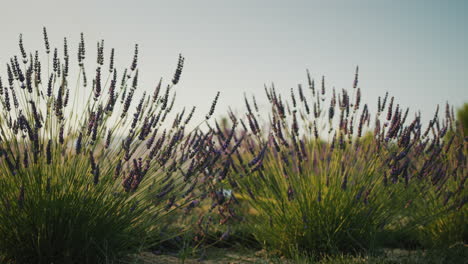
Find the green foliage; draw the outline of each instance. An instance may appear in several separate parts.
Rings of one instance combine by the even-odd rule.
[[[331,151],[319,150],[316,144],[310,143],[307,152],[308,160],[302,164],[301,171],[297,171],[292,165],[295,161],[286,162],[269,153],[263,161],[264,170],[256,174],[239,181],[240,187],[243,197],[248,197],[248,189],[254,194],[247,200],[257,213],[248,216],[246,223],[256,238],[268,248],[291,254],[292,244],[301,252],[309,252],[317,255],[330,253],[366,251],[378,245],[377,236],[387,224],[392,223],[405,204],[412,198],[412,191],[402,183],[386,185],[380,171],[381,161],[375,153],[369,151],[372,145],[363,145],[359,147],[359,155],[355,155],[354,149],[350,147],[344,150],[338,149]]]
[[[71,162],[58,167],[55,172],[46,172],[52,166],[36,165],[31,165],[31,169],[16,174],[16,180],[10,176],[2,179],[0,187],[5,207],[0,215],[1,252],[5,257],[18,263],[103,263],[124,257],[146,244],[151,235],[158,231],[148,217],[156,211],[147,205],[135,208],[135,203],[140,195],[132,199],[128,193],[111,193],[117,189],[112,175],[103,174],[101,184],[94,186],[90,182],[87,171],[87,160],[77,158]]]
[[[457,119],[461,124],[463,128],[463,132],[465,136],[468,135],[468,103],[465,103],[464,105],[457,110]]]
[[[446,172],[440,171],[435,171],[428,182],[423,195],[420,200],[415,203],[410,214],[414,220],[421,222],[414,232],[419,243],[427,248],[444,248],[451,247],[460,243],[468,243],[468,207],[465,206],[468,196],[468,191],[465,187],[468,173],[467,167],[468,161],[468,149],[462,135],[461,128],[453,133],[454,140],[451,143],[451,148],[442,155],[441,164],[447,168],[447,173],[451,173],[445,177],[442,175],[443,184],[437,177]],[[426,221],[419,221],[422,219]]]

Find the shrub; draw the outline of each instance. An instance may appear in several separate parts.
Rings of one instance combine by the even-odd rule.
[[[408,117],[409,109],[403,109],[387,94],[378,100],[377,111],[372,121],[368,106],[361,103],[361,90],[357,87],[358,77],[357,72],[351,93],[344,89],[340,92],[328,89],[323,78],[320,87],[316,87],[308,74],[309,86],[306,92],[299,84],[297,91],[291,90],[290,100],[286,101],[273,87],[265,89],[271,110],[268,115],[269,121],[264,127],[261,121],[263,117],[254,98],[252,102],[246,99],[247,114],[241,119],[230,113],[231,122],[242,124],[243,129],[234,140],[240,147],[234,150],[237,156],[228,163],[237,177],[228,177],[236,193],[254,209],[254,213],[246,215],[245,225],[264,246],[287,255],[304,254],[315,256],[329,253],[366,251],[386,242],[378,239],[384,231],[401,232],[415,229],[419,225],[431,223],[441,211],[425,211],[420,216],[412,213],[417,208],[422,209],[428,202],[423,195],[431,190],[438,194],[449,178],[450,166],[441,165],[444,157],[444,139],[447,131],[453,129],[454,117],[449,112],[444,119],[440,120],[437,112],[425,130],[418,114],[412,120]],[[325,93],[331,94],[331,98],[326,100]],[[456,182],[463,185],[459,177]]]
[[[205,148],[210,133],[202,133],[197,126],[189,132],[186,128],[196,108],[172,115],[175,96],[174,89],[180,78],[184,60],[180,55],[175,76],[165,89],[161,80],[150,96],[138,89],[138,45],[130,67],[122,71],[120,80],[114,64],[114,48],[110,53],[108,64],[104,65],[104,41],[98,42],[96,68],[90,83],[85,65],[86,50],[83,34],[78,46],[78,73],[72,77],[67,39],[64,39],[63,56],[59,56],[58,48],[51,49],[44,27],[46,63],[41,63],[39,52],[27,53],[20,35],[19,46],[22,55],[13,57],[7,65],[7,81],[0,85],[1,106],[0,123],[1,139],[0,148],[0,254],[5,260],[20,263],[110,263],[129,256],[162,240],[160,235],[170,223],[169,216],[178,208],[184,208],[187,213],[204,198],[211,187],[208,185],[198,188],[201,183],[198,179],[208,168],[214,168],[214,148]],[[215,100],[207,119],[213,114]]]
[[[435,166],[431,168],[432,172],[428,176],[424,193],[420,200],[416,202],[410,214],[416,223],[415,235],[420,244],[428,248],[445,248],[452,247],[458,244],[468,243],[468,207],[465,206],[468,200],[468,192],[465,188],[468,173],[467,168],[467,142],[464,142],[462,129],[459,127],[456,131],[452,131],[450,139],[446,140],[445,145],[441,151],[440,157],[434,161]]]

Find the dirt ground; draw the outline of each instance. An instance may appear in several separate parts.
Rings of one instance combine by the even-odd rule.
[[[186,264],[284,264],[294,264],[297,262],[279,257],[268,257],[265,251],[258,251],[246,248],[210,248],[205,251],[204,257],[196,256],[191,256],[184,258],[179,254],[170,254],[166,253],[162,254],[156,254],[149,252],[140,254],[138,264],[177,264],[181,263]],[[326,264],[346,264],[350,263],[354,264],[369,263],[395,264],[397,263],[412,264],[416,263],[419,264],[460,263],[468,263],[465,257],[468,253],[468,245],[464,245],[460,251],[447,254],[447,252],[440,254],[433,255],[423,251],[417,250],[412,251],[399,249],[386,249],[384,255],[376,257],[363,256],[346,256],[323,260],[319,263]],[[311,263],[308,261],[298,261],[301,263]],[[458,257],[452,254],[459,255]]]
[[[212,248],[205,252],[207,253],[202,257],[187,257],[183,262],[183,259],[175,254],[174,255],[162,254],[161,255],[147,252],[141,254],[141,264],[177,264],[181,263],[188,264],[232,264],[253,263],[257,264],[264,263],[271,263],[262,258],[263,252],[259,252],[251,251],[244,249],[238,249]]]

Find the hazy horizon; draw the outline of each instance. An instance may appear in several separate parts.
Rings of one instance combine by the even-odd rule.
[[[221,92],[217,114],[224,114],[228,106],[243,110],[243,93],[255,94],[260,102],[265,102],[264,85],[274,82],[278,90],[285,94],[299,83],[306,83],[306,68],[316,80],[325,75],[328,88],[351,88],[356,65],[360,66],[360,84],[365,102],[375,105],[377,97],[389,91],[401,106],[422,111],[424,117],[431,117],[437,104],[448,102],[457,107],[468,101],[467,85],[468,81],[468,15],[468,1],[451,1],[445,4],[437,1],[355,1],[338,1],[322,3],[318,1],[240,1],[232,2],[208,1],[163,3],[158,1],[140,1],[136,3],[121,1],[86,1],[66,3],[62,1],[35,1],[27,4],[23,2],[8,2],[0,19],[2,26],[2,49],[0,53],[1,76],[5,75],[5,65],[10,56],[18,53],[18,35],[22,33],[26,49],[43,51],[42,26],[47,27],[51,45],[61,48],[63,37],[67,37],[71,45],[72,65],[76,65],[76,46],[81,31],[86,37],[88,54],[87,61],[88,71],[92,71],[96,42],[104,38],[107,57],[112,47],[116,48],[116,64],[121,68],[130,66],[134,44],[139,43],[140,88],[149,90],[153,88],[161,77],[168,81],[172,78],[180,52],[186,57],[185,64],[177,94],[177,107],[197,105],[200,115],[204,115],[217,91]]]

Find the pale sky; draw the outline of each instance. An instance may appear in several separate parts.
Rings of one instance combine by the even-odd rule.
[[[431,116],[437,104],[443,104],[447,101],[457,107],[468,100],[468,1],[395,0],[391,1],[370,0],[366,1],[261,1],[247,0],[225,1],[220,0],[174,1],[61,1],[44,0],[40,1],[3,1],[0,16],[0,63],[3,77],[6,60],[18,53],[18,35],[22,32],[26,49],[43,51],[42,26],[47,27],[51,44],[61,48],[63,37],[67,37],[72,45],[72,58],[76,64],[75,48],[81,31],[85,33],[89,54],[94,54],[97,40],[104,38],[107,56],[112,46],[116,49],[117,65],[126,67],[130,65],[135,42],[140,45],[140,83],[142,88],[152,89],[161,76],[170,81],[175,70],[178,54],[182,53],[186,58],[178,93],[177,107],[196,105],[200,110],[199,115],[204,115],[217,91],[221,91],[219,114],[227,110],[227,105],[243,110],[243,93],[256,94],[260,102],[266,102],[262,85],[273,82],[284,94],[299,83],[306,83],[306,68],[317,80],[324,74],[330,87],[334,86],[338,89],[351,87],[356,64],[360,66],[360,84],[365,102],[375,105],[377,96],[389,91],[402,106],[421,110],[424,116]],[[87,63],[95,62],[95,57],[87,57]]]

